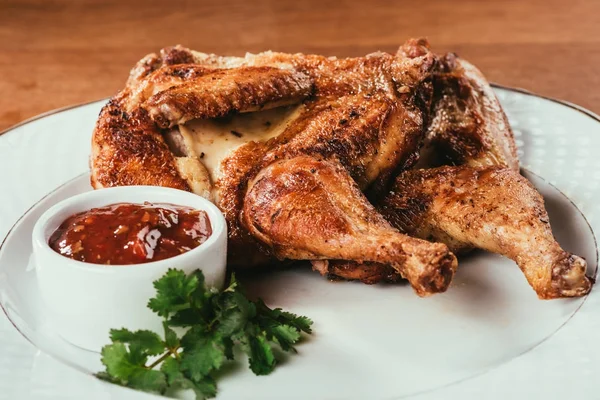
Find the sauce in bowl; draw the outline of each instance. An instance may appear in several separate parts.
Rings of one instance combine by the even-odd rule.
[[[212,229],[207,213],[201,210],[169,204],[155,204],[147,203],[142,204],[118,203],[75,214],[65,220],[51,236],[49,242],[50,247],[59,254],[72,259],[89,263],[111,265],[125,265],[143,263],[170,258],[198,247],[210,237]]]

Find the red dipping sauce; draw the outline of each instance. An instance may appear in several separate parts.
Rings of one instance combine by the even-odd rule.
[[[50,237],[49,244],[52,249],[65,257],[94,264],[123,265],[143,263],[171,258],[197,247],[207,240],[213,232],[207,213],[201,210],[169,204],[152,204],[147,202],[143,204],[118,203],[76,214],[66,219]]]

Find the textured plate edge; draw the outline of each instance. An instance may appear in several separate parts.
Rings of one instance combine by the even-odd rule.
[[[53,360],[69,367],[81,373],[85,376],[96,378],[95,374],[87,373],[76,365],[64,358],[58,357],[53,354],[44,351],[37,346],[14,322],[0,300],[0,308],[9,322],[21,336],[33,347]],[[14,230],[31,211],[43,201],[58,190],[89,174],[89,170],[71,178],[62,183],[41,197],[19,217],[11,227],[0,243],[0,254],[2,254],[4,245]],[[109,382],[98,379],[103,385],[111,388],[110,391],[115,390],[120,394],[126,392],[133,394],[144,394],[148,399],[155,398],[163,398],[165,397],[151,393],[144,393],[128,387],[116,385]],[[45,116],[83,106],[90,104],[95,102],[91,102],[61,109],[55,110],[53,112],[42,114],[36,118],[24,121],[23,124],[42,118]]]
[[[476,379],[497,369],[508,364],[512,361],[529,353],[557,334],[581,309],[590,295],[586,295],[581,303],[565,322],[558,327],[555,331],[535,345],[507,361],[489,368],[474,375],[440,387],[391,398],[393,400],[417,397],[443,390],[449,387]],[[521,88],[507,86],[495,83],[490,83],[493,88],[517,93],[532,97],[539,98],[573,109],[600,123],[600,115],[586,108],[570,102],[543,95]],[[67,106],[51,110],[26,119],[1,131],[0,136],[10,132],[28,124],[49,116],[103,101],[107,101],[111,98],[103,98]],[[598,242],[594,231],[585,215],[569,197],[558,188],[544,178],[530,170],[521,167],[522,170],[532,174],[546,183],[556,190],[571,203],[584,219],[593,236],[596,249],[596,269],[593,275],[595,279],[600,271]],[[27,209],[11,227],[0,243],[0,254],[4,244],[14,229],[29,212],[38,204],[57,190],[90,172],[86,171],[64,182],[37,200],[31,207]],[[13,322],[1,302],[0,307],[13,327],[35,348],[39,349]],[[44,352],[57,361],[73,367],[70,363]],[[74,368],[82,372],[78,367]]]
[[[585,304],[590,294],[584,296],[582,301],[569,317],[552,332],[537,343],[526,349],[517,355],[505,361],[489,367],[472,375],[441,386],[395,397],[387,398],[391,400],[398,400],[414,398],[433,393],[442,391],[450,387],[478,379],[480,377],[508,364],[517,359],[524,356],[548,341],[566,326],[577,314]],[[543,177],[536,173],[526,168],[521,168],[521,173],[526,172],[540,180],[555,190],[569,202],[583,218],[591,233],[594,241],[596,261],[595,269],[593,273],[594,280],[597,276],[600,268],[600,253],[598,247],[598,242],[594,231],[586,216],[572,200],[562,191]],[[4,238],[0,243],[0,255],[4,250],[4,245],[14,230],[29,213],[45,199],[60,189],[89,174],[88,170],[64,182],[44,195],[25,211],[11,227]],[[11,324],[17,331],[22,336],[34,347],[56,361],[66,365],[88,376],[95,376],[82,370],[78,366],[74,365],[68,360],[43,351],[21,330],[17,326],[9,315],[1,301],[0,307]]]
[[[401,400],[413,398],[437,392],[467,382],[475,380],[483,376],[509,364],[515,360],[526,355],[550,340],[570,322],[578,313],[582,308],[588,299],[592,291],[584,296],[581,302],[569,317],[550,334],[529,348],[509,359],[487,368],[472,375],[436,388],[429,389],[397,397],[393,397],[388,400]],[[592,274],[592,278],[596,282],[600,269],[600,251],[598,247],[598,241],[595,232],[590,223],[585,215],[573,201],[561,190],[546,179],[538,174],[521,166],[520,171],[521,176],[525,171],[540,180],[555,190],[568,201],[583,218],[591,233],[594,241],[596,262],[595,269]],[[551,300],[540,300],[538,301],[553,301]],[[600,124],[600,117],[598,121]]]
[[[586,108],[572,102],[555,98],[537,93],[523,88],[507,86],[501,84],[493,83],[492,81],[491,86],[495,89],[500,89],[514,92],[522,94],[533,97],[535,97],[550,101],[565,106],[582,113],[595,120],[600,122],[600,115]]]
[[[47,198],[57,191],[88,174],[90,174],[88,170],[62,183],[55,188],[44,195],[28,208],[14,223],[10,228],[0,243],[0,255],[3,253],[5,244],[15,229],[28,214],[37,206]],[[21,336],[26,339],[29,343],[37,349],[42,351],[14,322],[11,318],[2,301],[0,301],[0,307],[8,320]],[[57,358],[50,354],[43,352],[54,359],[63,362],[63,360]],[[67,362],[68,365],[72,367],[71,363]],[[71,108],[78,107],[76,106]]]
[[[495,89],[501,89],[539,98],[563,105],[582,113],[600,122],[600,115],[586,108],[565,100],[563,100],[540,94],[520,87],[513,87],[491,82],[491,86]],[[6,128],[0,132],[0,136],[1,136],[13,130],[45,117],[65,111],[81,107],[102,101],[108,101],[111,97],[107,97],[98,99],[66,106],[50,110],[46,112],[33,116]]]
[[[108,101],[110,98],[102,98],[94,100],[75,104],[53,109],[31,117],[6,128],[0,131],[0,136],[1,136],[11,131],[21,127],[30,123],[49,116],[73,109],[89,105],[97,102],[104,101]]]

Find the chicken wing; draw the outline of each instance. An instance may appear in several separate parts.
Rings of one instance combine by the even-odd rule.
[[[215,70],[195,78],[188,79],[184,83],[171,87],[153,95],[142,105],[158,125],[163,128],[168,128],[198,118],[213,118],[222,117],[234,112],[249,112],[292,104],[296,104],[312,93],[312,83],[308,76],[300,72],[269,67],[241,67],[233,70]]]
[[[185,190],[190,190],[190,185],[178,172],[177,163],[165,141],[162,133],[150,118],[145,110],[139,108],[130,113],[126,112],[123,97],[117,96],[109,101],[102,109],[100,118],[96,125],[92,141],[92,151],[91,155],[92,165],[91,183],[93,187],[136,185],[148,185],[165,186]]]

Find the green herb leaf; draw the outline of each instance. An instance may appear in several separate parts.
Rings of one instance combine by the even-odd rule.
[[[299,316],[295,314],[288,312],[281,312],[281,316],[278,320],[282,323],[284,323],[295,327],[299,330],[309,334],[313,332],[311,328],[313,322],[312,320],[304,316]]]
[[[222,340],[223,345],[224,349],[224,354],[227,360],[234,360],[234,354],[233,352],[234,344],[233,340],[229,337],[223,337]]]
[[[198,382],[214,370],[220,368],[226,358],[226,348],[220,336],[216,334],[208,333],[202,329],[194,327],[186,333],[182,339],[182,344],[183,350],[181,358],[181,368],[193,381]]]
[[[193,382],[193,386],[190,388],[194,390],[197,400],[204,398],[211,398],[216,396],[217,391],[217,387],[216,383],[214,379],[210,377],[206,377],[201,381],[197,382]]]
[[[223,336],[230,336],[238,332],[243,331],[248,321],[256,316],[256,306],[252,303],[240,293],[234,291],[232,292],[225,292],[220,295],[216,302],[217,316],[219,323],[216,330]]]
[[[116,343],[109,345],[103,347],[101,351],[102,357],[101,361],[106,367],[106,372],[112,377],[118,380],[126,382],[140,365],[139,363],[135,362],[136,363],[131,362],[131,357],[124,343],[117,342]]]
[[[161,338],[154,332],[147,330],[140,330],[133,332],[123,328],[121,329],[112,329],[110,332],[110,337],[113,342],[121,342],[129,345],[129,350],[132,355],[137,358],[138,356],[145,362],[146,359],[143,357],[161,354],[165,352],[165,345]]]
[[[299,330],[309,334],[312,333],[311,327],[314,322],[309,318],[292,313],[283,311],[281,308],[272,309],[267,306],[262,299],[258,299],[255,303],[256,305],[257,313],[262,316],[273,319],[279,322],[279,323],[293,326]]]
[[[277,325],[268,332],[276,339],[280,346],[282,350],[287,351],[295,351],[293,346],[300,338],[300,333],[295,327],[288,325]]]
[[[160,370],[165,374],[168,384],[172,385],[176,382],[181,379],[186,379],[182,372],[180,368],[179,361],[173,357],[169,357],[165,359],[161,365]]]
[[[187,276],[182,270],[169,269],[165,275],[158,280],[154,282],[154,286],[157,292],[156,297],[149,300],[148,307],[162,317],[166,317],[175,312],[186,309],[190,307],[190,297],[194,291],[199,287],[199,280],[197,275],[193,275]]]
[[[170,357],[165,360],[161,366],[161,369],[165,374],[171,391],[183,390],[190,389],[194,391],[197,400],[214,397],[216,394],[216,382],[211,378],[205,378],[199,382],[195,382],[187,378],[182,372],[180,362],[174,358]]]
[[[301,332],[311,333],[312,321],[308,318],[268,307],[262,300],[249,301],[233,274],[227,288],[221,292],[206,288],[203,273],[199,270],[187,276],[183,271],[170,269],[164,276],[154,282],[156,296],[148,301],[148,307],[163,318],[164,340],[158,335],[148,330],[131,331],[126,328],[110,330],[111,343],[102,349],[102,361],[107,370],[96,375],[100,379],[141,390],[167,395],[183,390],[193,390],[197,399],[215,397],[217,388],[214,375],[227,360],[234,360],[234,346],[239,346],[248,355],[250,369],[257,375],[266,375],[273,371],[277,363],[272,346],[278,346],[285,351],[295,351],[293,346],[301,339]],[[179,326],[186,329],[186,333],[180,338],[172,327]]]
[[[102,371],[95,374],[95,376],[99,379],[115,384],[117,384],[122,385],[122,381],[112,376],[108,373],[106,371]]]
[[[272,372],[276,363],[272,348],[269,344],[265,334],[261,332],[257,335],[246,335],[247,344],[244,348],[249,356],[249,364],[252,371],[257,375],[266,375]]]
[[[129,379],[128,386],[132,388],[148,392],[151,392],[161,394],[166,390],[167,386],[166,378],[164,373],[160,371],[142,368],[138,368],[133,373]]]
[[[163,322],[163,327],[165,334],[165,346],[171,350],[175,350],[180,346],[180,342],[178,337],[175,331],[168,326],[167,321]]]
[[[186,305],[180,305],[172,309],[172,312],[168,320],[169,326],[176,326],[185,327],[200,324],[205,324],[214,319],[215,309],[211,304],[214,298],[218,296],[219,292],[214,289],[206,289],[204,282],[204,277],[201,271],[197,270],[187,278],[195,278],[197,282],[196,288],[190,292]]]

